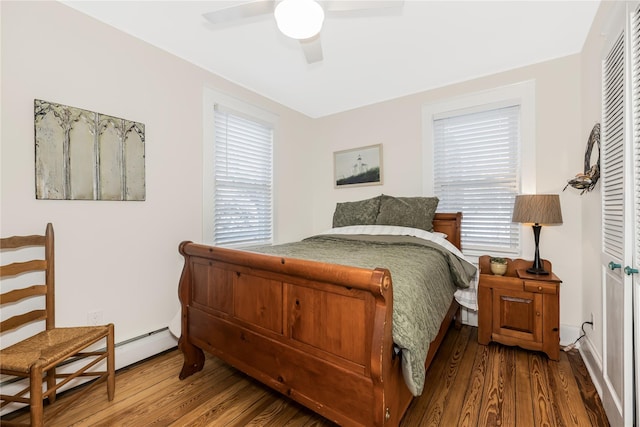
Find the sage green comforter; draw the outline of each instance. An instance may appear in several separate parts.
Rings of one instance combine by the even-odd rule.
[[[450,305],[457,287],[466,288],[475,273],[474,266],[433,242],[410,236],[370,235],[318,235],[299,242],[249,249],[261,253],[372,269],[380,267],[390,269],[393,287],[393,341],[402,351],[403,374],[408,387],[415,396],[420,395],[424,387],[425,373],[424,363],[430,343],[435,337]]]

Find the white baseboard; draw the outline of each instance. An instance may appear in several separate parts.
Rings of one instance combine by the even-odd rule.
[[[153,356],[177,346],[177,339],[170,332],[167,327],[117,344],[115,350],[115,369],[120,369]],[[26,380],[18,381],[10,381],[7,377],[3,377],[0,386],[3,394],[9,394],[18,392],[22,389],[27,386]],[[0,410],[0,415],[4,415],[14,411],[23,407],[25,405],[17,404],[8,404]],[[60,389],[60,392],[78,386],[89,379],[81,380],[71,381]],[[74,371],[74,362],[59,368],[60,372]],[[96,365],[96,369],[104,369],[104,363]]]
[[[601,400],[604,401],[603,396],[603,389],[602,385],[604,381],[602,370],[602,361],[599,356],[594,350],[594,347],[588,335],[581,340],[581,343],[578,348],[586,367],[591,377],[591,379],[596,389]]]
[[[580,328],[572,325],[560,324],[560,346],[566,346],[575,343],[578,339],[581,336],[582,332]],[[581,339],[586,339],[586,336],[583,338]]]

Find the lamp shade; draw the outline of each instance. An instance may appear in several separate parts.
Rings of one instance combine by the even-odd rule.
[[[513,211],[512,222],[522,223],[545,224],[563,224],[559,195],[517,195],[516,197]]]
[[[281,32],[287,36],[296,39],[307,39],[312,37],[319,33],[323,24],[324,18],[324,11],[320,5],[314,0],[282,0],[276,7],[274,14],[277,25]]]

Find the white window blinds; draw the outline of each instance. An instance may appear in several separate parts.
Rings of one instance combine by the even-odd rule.
[[[604,253],[611,255],[618,259],[623,259],[624,227],[624,127],[624,38],[622,33],[603,62],[603,82],[602,145],[602,185],[603,249]]]
[[[272,126],[225,109],[216,105],[214,116],[215,135],[214,192],[214,244],[225,246],[239,246],[251,244],[270,244],[272,240]]]
[[[466,252],[474,254],[490,253],[494,254],[517,255],[519,250],[520,226],[511,221],[514,200],[520,189],[520,105],[509,106],[435,118],[433,125],[434,133],[434,194],[440,198],[438,212],[463,212],[462,233],[462,245]]]

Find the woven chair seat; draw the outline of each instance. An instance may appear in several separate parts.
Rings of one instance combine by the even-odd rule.
[[[58,328],[44,331],[0,351],[0,369],[28,374],[33,364],[39,360],[45,366],[78,352],[92,342],[108,335],[109,328],[104,326]]]

